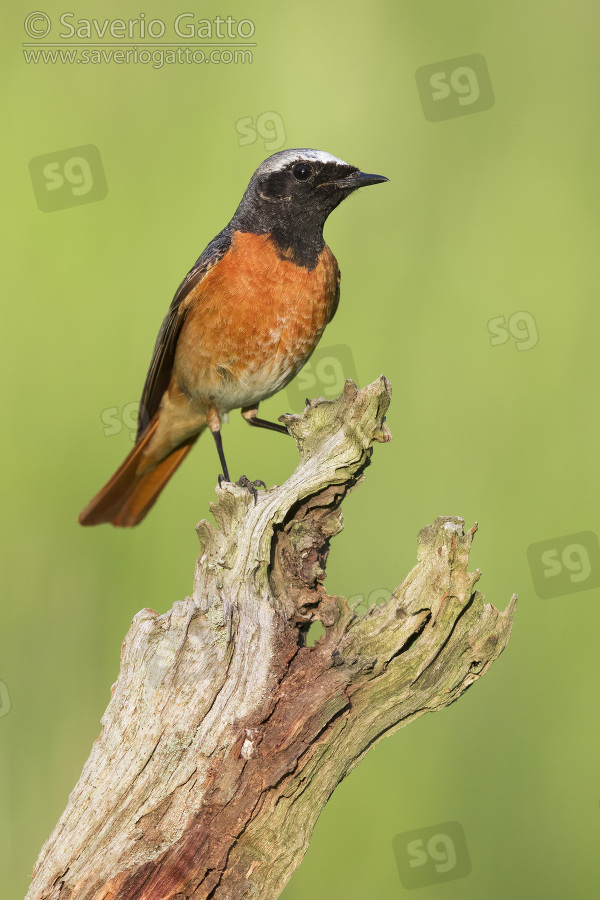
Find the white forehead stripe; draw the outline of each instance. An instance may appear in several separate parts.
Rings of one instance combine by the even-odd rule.
[[[268,173],[281,170],[288,166],[293,162],[305,160],[319,162],[324,164],[328,163],[332,163],[344,166],[348,165],[346,162],[326,152],[312,149],[292,149],[277,153],[263,162],[258,171],[262,173]]]

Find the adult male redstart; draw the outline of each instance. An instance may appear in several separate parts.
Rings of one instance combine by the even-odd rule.
[[[338,307],[340,274],[335,257],[323,239],[323,226],[329,214],[355,189],[389,180],[383,176],[368,174],[325,152],[308,149],[292,149],[273,154],[255,171],[232,220],[208,245],[178,289],[160,329],[142,395],[136,443],[124,462],[78,517],[82,526],[108,522],[121,527],[135,526],[146,516],[159,494],[207,426],[215,439],[225,480],[230,481],[220,434],[222,416],[239,407],[248,424],[287,433],[284,426],[257,418],[259,403],[285,387],[308,360]]]

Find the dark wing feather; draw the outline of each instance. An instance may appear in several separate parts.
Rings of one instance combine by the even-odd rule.
[[[338,267],[337,269],[336,282],[336,288],[334,296],[332,301],[331,308],[327,325],[333,318],[338,308],[340,296],[340,291],[341,273]]]
[[[189,308],[185,301],[214,265],[222,259],[231,245],[232,235],[232,228],[228,226],[210,242],[193,267],[183,280],[176,293],[159,331],[143,390],[140,406],[137,437],[138,441],[158,409],[163,395],[171,379],[178,338]]]

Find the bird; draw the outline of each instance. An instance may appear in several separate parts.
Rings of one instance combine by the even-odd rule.
[[[386,177],[365,172],[324,151],[304,148],[279,151],[266,159],[253,174],[231,221],[206,247],[177,290],[159,331],[141,397],[136,438],[133,448],[116,472],[80,513],[78,521],[84,527],[108,522],[118,527],[132,527],[142,521],[202,433],[208,428],[214,437],[222,470],[219,481],[230,479],[223,448],[221,425],[231,411],[239,408],[247,424],[287,434],[285,426],[258,417],[259,403],[283,389],[306,363],[339,306],[340,273],[337,261],[324,239],[323,228],[327,217],[341,202],[359,188],[388,181]],[[253,490],[264,482],[250,482],[244,475],[238,483]]]

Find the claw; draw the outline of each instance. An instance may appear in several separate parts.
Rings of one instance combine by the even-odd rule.
[[[266,486],[265,482],[259,479],[251,481],[243,474],[236,483],[237,486],[243,487],[249,490],[249,492],[253,495],[255,504],[256,504],[257,500],[257,488],[262,486],[262,488],[266,490]]]

